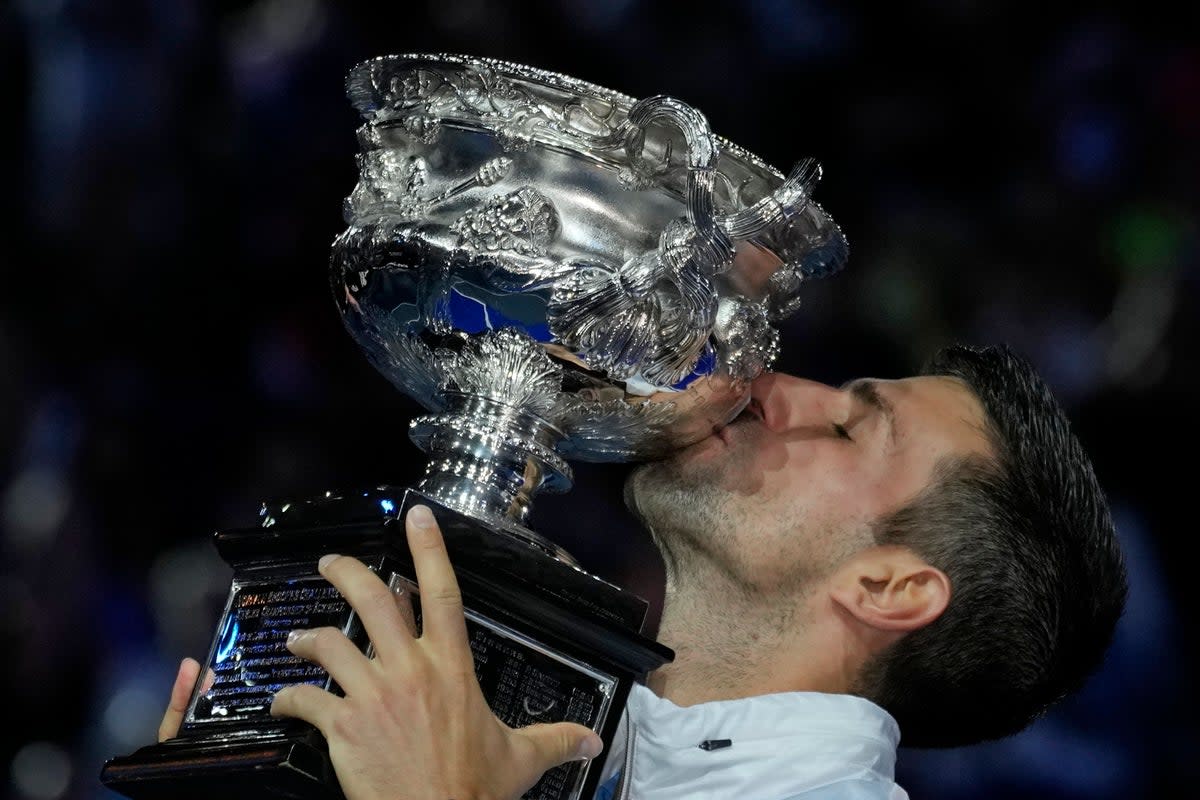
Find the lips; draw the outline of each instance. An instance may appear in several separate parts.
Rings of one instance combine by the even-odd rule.
[[[746,424],[763,423],[765,419],[762,407],[758,400],[752,398],[743,409],[730,423],[714,429],[714,434],[727,445],[731,443],[731,429]]]

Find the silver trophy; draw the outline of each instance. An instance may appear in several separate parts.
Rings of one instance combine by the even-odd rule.
[[[329,278],[344,323],[378,370],[430,412],[412,421],[409,435],[431,458],[416,488],[377,487],[264,506],[262,527],[218,532],[216,546],[234,569],[234,582],[207,661],[214,678],[197,686],[178,738],[106,764],[103,780],[132,797],[204,797],[225,789],[271,797],[336,797],[340,794],[318,733],[299,722],[269,718],[270,697],[282,686],[305,681],[337,691],[323,670],[291,656],[283,644],[290,629],[332,623],[369,648],[353,612],[317,574],[315,562],[326,551],[358,555],[420,608],[400,523],[406,509],[419,501],[435,508],[462,587],[477,675],[494,712],[512,726],[569,719],[590,726],[610,743],[630,686],[673,654],[641,633],[648,605],[641,599],[584,571],[566,551],[530,527],[531,500],[538,491],[565,492],[573,481],[568,460],[629,461],[658,458],[709,435],[744,408],[750,381],[771,364],[777,349],[776,323],[797,309],[802,282],[840,270],[847,257],[846,238],[811,196],[821,170],[804,160],[786,177],[760,159],[713,134],[701,112],[669,96],[634,99],[570,77],[496,60],[443,55],[381,57],[354,67],[347,80],[348,97],[362,116],[358,182],[345,202],[346,229],[333,243]],[[600,774],[592,764],[570,763],[549,772],[524,797],[539,800],[591,797]]]

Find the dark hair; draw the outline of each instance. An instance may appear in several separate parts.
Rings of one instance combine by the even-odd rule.
[[[887,709],[899,721],[904,744],[925,747],[957,746],[1004,736],[1021,730],[1061,697],[1078,687],[1100,662],[1124,606],[1127,589],[1124,566],[1107,504],[1090,462],[1049,389],[1028,363],[1005,347],[977,348],[955,346],[936,353],[922,373],[958,377],[970,387],[986,411],[994,459],[959,458],[940,465],[934,483],[909,505],[878,523],[873,535],[879,544],[905,545],[949,576],[953,593],[944,614],[927,627],[911,632],[865,667],[858,691]]]

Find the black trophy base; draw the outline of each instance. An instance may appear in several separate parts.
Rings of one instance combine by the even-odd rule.
[[[173,797],[182,800],[305,798],[327,800],[343,800],[344,796],[339,787],[323,741],[314,729],[299,732],[252,736],[245,741],[210,741],[179,738],[142,748],[131,755],[112,759],[105,764],[102,781],[133,800]]]
[[[234,568],[233,586],[206,663],[213,677],[209,686],[197,685],[177,738],[107,761],[100,778],[109,787],[135,800],[191,798],[338,800],[342,796],[321,735],[303,722],[271,718],[268,707],[276,690],[305,682],[338,692],[323,669],[292,656],[286,648],[286,634],[295,628],[339,627],[365,652],[369,646],[355,612],[317,572],[316,561],[327,552],[359,557],[412,606],[420,626],[419,593],[404,534],[403,515],[414,504],[430,505],[439,520],[463,595],[469,639],[481,688],[494,713],[511,727],[568,720],[593,728],[610,747],[631,686],[674,656],[670,650],[640,634],[647,608],[645,601],[575,567],[536,543],[492,530],[411,490],[383,488],[264,508],[264,527],[219,532],[215,540],[220,553]],[[579,800],[592,797],[600,780],[598,763],[571,762],[549,771],[524,796],[525,800]]]

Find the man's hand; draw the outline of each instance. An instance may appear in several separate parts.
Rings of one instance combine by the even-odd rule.
[[[358,614],[375,649],[370,660],[336,628],[295,631],[287,643],[290,651],[325,668],[345,693],[342,698],[311,685],[290,686],[276,693],[271,714],[300,718],[316,726],[325,736],[341,787],[349,800],[497,800],[520,797],[549,769],[567,761],[597,756],[603,744],[597,735],[583,726],[567,722],[510,729],[490,711],[475,676],[460,593],[439,529],[428,507],[416,506],[407,514],[406,529],[421,595],[423,631],[417,638],[386,584],[357,559],[332,555],[320,559],[319,572],[342,593]]]

